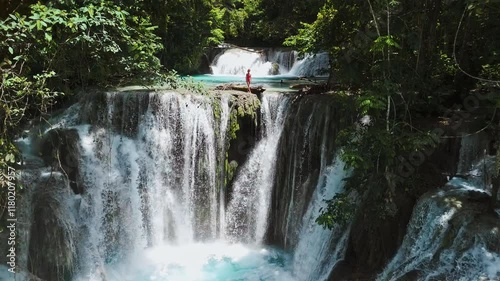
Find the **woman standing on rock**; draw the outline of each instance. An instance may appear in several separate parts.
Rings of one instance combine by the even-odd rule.
[[[251,79],[250,69],[248,69],[246,75],[246,81],[248,89],[248,92],[252,92],[251,91],[250,87]]]

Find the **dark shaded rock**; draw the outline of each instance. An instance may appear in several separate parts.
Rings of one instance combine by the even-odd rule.
[[[460,144],[460,139],[448,138],[440,141],[437,147],[425,152],[427,157],[421,165],[415,166],[410,164],[408,173],[404,174],[406,182],[405,186],[397,185],[393,192],[389,191],[386,179],[373,179],[362,188],[366,191],[361,204],[354,219],[350,235],[346,257],[346,263],[350,265],[352,270],[351,275],[347,275],[345,280],[354,279],[358,276],[367,276],[373,280],[397,251],[403,240],[416,202],[424,193],[445,185],[447,181],[446,174],[456,174],[456,164],[459,158]],[[444,132],[449,132],[448,128],[443,128]],[[406,156],[405,163],[410,163]],[[330,280],[344,280],[334,278]]]
[[[76,246],[74,243],[74,218],[73,218],[70,204],[71,200],[67,181],[65,176],[60,173],[54,172],[44,176],[36,188],[32,203],[33,213],[29,244],[28,267],[33,274],[45,280],[70,280],[75,266],[76,256]]]
[[[247,160],[255,145],[259,138],[260,118],[260,102],[257,96],[253,95],[246,94],[242,95],[234,95],[229,107],[232,108],[231,114],[229,131],[235,131],[235,135],[230,136],[229,147],[227,154],[227,161],[229,170],[225,172],[233,176],[227,179],[226,186],[227,188],[231,187],[234,180]],[[231,194],[231,190],[230,189],[226,197],[226,203],[230,202]]]
[[[42,138],[37,146],[38,154],[40,154],[46,165],[51,167],[57,171],[61,171],[68,178],[71,188],[75,194],[79,194],[83,193],[83,186],[80,182],[79,159],[80,155],[79,138],[78,132],[74,129],[53,129],[46,133]]]
[[[419,280],[421,272],[417,270],[413,270],[405,274],[400,280],[403,281],[415,281]]]
[[[93,92],[89,93],[85,93],[81,101],[80,102],[81,106],[80,123],[85,124],[90,124],[101,125],[103,126],[107,124],[108,114],[108,109],[107,111],[108,103],[108,99],[106,93],[100,92]]]
[[[288,115],[286,119],[278,148],[275,179],[269,217],[269,227],[267,235],[267,242],[290,250],[296,245],[302,217],[307,207],[318,181],[321,168],[326,163],[332,163],[336,148],[335,143],[335,137],[340,130],[352,122],[350,109],[343,103],[339,103],[336,95],[303,95],[295,94]]]
[[[208,54],[204,54],[201,58],[200,65],[197,70],[199,72],[197,73],[206,74],[213,74],[210,66],[211,64],[211,60]]]
[[[128,137],[133,137],[137,134],[139,119],[146,112],[150,103],[150,91],[130,91],[126,92],[98,92],[86,94],[80,102],[81,106],[80,119],[80,123],[93,125],[96,127],[102,127],[124,135]]]
[[[376,188],[372,188],[368,193],[362,202],[357,213],[352,226],[346,256],[346,262],[352,266],[352,276],[347,275],[347,281],[357,276],[370,276],[370,280],[374,279],[373,273],[382,268],[389,259],[393,257],[405,235],[406,231],[406,225],[411,215],[415,201],[398,192],[392,202],[385,201],[387,195]],[[331,280],[344,280],[335,278]]]

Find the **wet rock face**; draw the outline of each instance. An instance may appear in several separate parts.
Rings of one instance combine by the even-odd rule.
[[[34,195],[32,204],[33,212],[33,216],[30,234],[28,262],[28,267],[33,274],[45,280],[70,280],[75,264],[76,247],[75,246],[74,219],[72,216],[71,205],[73,201],[71,193],[68,187],[68,183],[64,175],[55,171],[54,173],[47,173],[37,186]]]
[[[432,276],[433,280],[457,280],[466,278],[462,280],[496,280],[500,274],[500,270],[498,266],[500,259],[500,217],[490,209],[488,204],[490,195],[484,192],[462,188],[448,188],[428,193],[422,197],[416,206],[402,245],[393,259],[379,276],[379,280],[423,280]]]
[[[158,95],[150,95],[150,92],[142,91],[131,91],[129,92],[98,92],[85,94],[81,101],[80,120],[80,124],[89,124],[94,126],[103,127],[128,137],[132,137],[136,136],[141,116],[148,110],[149,106],[156,106],[159,101]]]
[[[292,249],[297,242],[298,232],[302,217],[306,210],[319,177],[319,173],[324,163],[330,163],[335,154],[335,137],[340,129],[345,125],[343,120],[348,119],[350,113],[340,107],[330,95],[307,95],[294,97],[295,101],[293,102],[284,126],[279,145],[276,167],[276,174],[269,217],[270,221],[267,237],[268,243],[278,245],[287,249]]]
[[[260,118],[261,114],[260,101],[256,95],[244,93],[246,94],[234,94],[230,103],[231,113],[230,111],[229,130],[229,148],[227,152],[227,161],[229,170],[225,171],[227,173],[231,173],[233,176],[229,178],[226,184],[226,188],[232,186],[232,182],[250,155],[259,137],[261,122]],[[225,198],[229,201],[230,197]]]
[[[53,129],[44,135],[38,145],[38,151],[47,166],[52,167],[55,171],[59,171],[66,175],[69,181],[71,188],[75,194],[79,194],[83,193],[83,185],[79,182],[80,174],[78,166],[78,160],[80,156],[79,139],[78,132],[74,129]]]
[[[446,139],[441,142],[430,154],[426,161],[419,166],[413,167],[412,173],[407,180],[412,186],[397,186],[393,195],[382,185],[386,184],[385,178],[381,181],[374,179],[363,188],[366,192],[353,223],[345,262],[340,269],[346,277],[332,277],[332,280],[360,279],[373,280],[376,276],[397,252],[407,232],[407,227],[417,202],[422,195],[428,192],[446,184],[446,175],[456,174],[460,148],[460,140],[454,139]],[[412,273],[411,276],[417,273]]]

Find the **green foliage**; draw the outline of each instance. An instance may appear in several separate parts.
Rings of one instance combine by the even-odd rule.
[[[412,102],[419,104],[419,110],[423,108],[437,108],[438,104],[444,101],[451,90],[462,96],[474,86],[475,81],[470,76],[478,76],[485,65],[494,65],[499,63],[500,40],[495,32],[500,26],[497,20],[500,9],[497,1],[422,1],[387,1],[377,0],[355,1],[325,0],[314,22],[306,22],[297,30],[296,34],[287,38],[284,44],[299,49],[302,53],[328,51],[332,60],[330,82],[350,85],[361,88],[371,88],[374,82],[388,80],[399,85],[402,93],[417,92],[421,95],[407,98],[409,108]],[[466,75],[457,67],[458,63],[470,75]]]
[[[0,53],[6,56],[1,65],[2,80],[1,91],[2,105],[0,115],[2,122],[1,138],[6,144],[11,143],[12,139],[22,122],[32,117],[44,114],[64,91],[84,86],[102,87],[119,85],[134,80],[148,81],[157,77],[160,66],[159,61],[154,55],[160,48],[157,37],[151,32],[155,29],[149,23],[147,18],[129,17],[129,13],[119,7],[104,1],[92,3],[89,1],[87,5],[70,9],[59,9],[38,3],[31,6],[29,15],[13,14],[0,23]]]
[[[370,52],[380,52],[384,53],[387,49],[393,48],[392,47],[400,49],[401,47],[396,41],[395,37],[391,35],[388,35],[384,36],[380,36],[375,39],[371,48],[370,47]]]
[[[220,11],[213,5],[212,1],[206,0],[199,0],[189,1],[185,0],[163,1],[154,1],[143,0],[139,1],[124,1],[128,7],[137,7],[138,13],[150,15],[152,23],[158,27],[155,34],[160,37],[163,48],[158,54],[162,64],[165,68],[178,71],[183,74],[195,72],[199,66],[201,57],[206,48],[221,43],[224,38],[224,33],[220,27],[222,16]]]
[[[344,193],[337,193],[332,199],[326,200],[327,206],[326,208],[320,208],[320,214],[315,221],[320,225],[331,230],[334,226],[339,225],[344,225],[349,223],[352,219],[355,213],[356,205],[348,195]]]
[[[148,17],[132,15],[121,7],[106,1],[89,1],[74,3],[70,1],[59,1],[50,6],[38,3],[30,6],[26,14],[15,13],[0,22],[0,53],[4,59],[0,63],[1,82],[0,89],[0,173],[6,173],[8,166],[16,166],[19,160],[18,152],[12,141],[20,134],[23,124],[36,117],[44,117],[55,103],[62,101],[62,97],[81,87],[107,87],[133,83],[148,83],[159,80],[160,61],[154,54],[160,50],[159,38],[153,33],[155,28],[150,23]],[[0,185],[0,197],[4,199],[5,185],[3,176]]]
[[[255,18],[262,12],[257,5],[261,2],[258,0],[249,0],[245,1],[237,0],[225,1],[217,2],[213,5],[215,10],[218,15],[217,20],[218,24],[222,31],[227,42],[228,41],[232,41],[238,38],[244,37],[249,35],[249,27],[247,23],[250,18]]]
[[[227,154],[226,153],[225,166],[225,174],[226,176],[224,180],[224,186],[228,186],[229,184],[233,179],[235,175],[236,170],[238,167],[238,163],[234,160],[230,162],[229,162],[227,158]]]
[[[312,0],[308,1],[292,0],[287,1],[279,0],[261,0],[257,10],[259,13],[250,18],[255,21],[247,33],[256,39],[253,40],[259,42],[264,42],[273,46],[280,45],[288,37],[296,33],[303,23],[310,23],[314,21],[319,10],[325,0]]]
[[[48,108],[54,103],[56,98],[60,96],[60,92],[53,91],[47,88],[47,80],[52,79],[56,73],[52,72],[25,76],[20,75],[17,70],[19,61],[14,64],[8,59],[0,65],[0,70],[2,77],[2,82],[0,85],[0,118],[1,122],[0,129],[0,171],[5,172],[8,166],[15,165],[17,150],[12,141],[15,134],[24,121],[37,115],[46,113]]]
[[[197,82],[192,79],[192,77],[182,77],[174,70],[172,70],[162,74],[156,82],[155,84],[160,86],[162,88],[176,90],[187,90],[188,92],[203,95],[207,95],[208,91],[206,87],[201,82]]]
[[[49,84],[55,88],[64,89],[85,86],[99,86],[103,87],[123,84],[132,81],[147,81],[158,73],[160,66],[158,58],[154,55],[161,47],[158,42],[158,37],[153,33],[154,29],[146,18],[133,16],[118,6],[104,1],[70,9],[59,9],[39,4],[32,5],[30,15],[11,14],[0,26],[1,48],[4,53],[9,52],[11,60],[24,66],[23,73],[55,72],[54,82]]]

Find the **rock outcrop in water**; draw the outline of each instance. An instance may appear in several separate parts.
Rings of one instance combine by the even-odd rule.
[[[76,242],[75,238],[76,224],[74,213],[73,196],[66,176],[58,172],[50,172],[46,171],[34,189],[33,198],[31,202],[33,215],[30,231],[28,262],[27,268],[34,274],[39,277],[46,280],[68,280],[72,275],[76,266]]]
[[[433,191],[423,196],[415,208],[404,241],[396,255],[377,280],[497,280],[500,276],[500,217],[489,208],[490,195],[482,191],[459,187],[448,186],[445,190]]]
[[[77,130],[73,129],[53,129],[44,134],[38,144],[35,153],[41,155],[46,165],[50,167],[54,170],[59,171],[64,174],[69,181],[71,188],[75,194],[80,194],[84,192],[83,187],[80,181],[80,175],[78,167],[78,162],[80,157],[79,146],[79,136]]]

